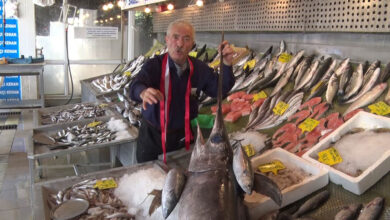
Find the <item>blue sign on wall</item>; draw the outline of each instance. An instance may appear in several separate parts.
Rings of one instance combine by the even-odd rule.
[[[18,25],[18,19],[5,19],[5,28],[3,22],[3,10],[2,1],[0,1],[0,58],[4,57],[9,58],[19,58],[19,48]],[[17,100],[21,100],[21,87],[20,76],[9,76],[4,78],[4,81],[2,85],[0,85],[0,100],[13,101]]]

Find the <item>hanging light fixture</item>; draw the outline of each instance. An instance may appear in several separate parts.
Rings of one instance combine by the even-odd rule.
[[[108,10],[108,6],[107,5],[103,5],[103,10],[106,11]]]
[[[117,15],[117,19],[120,19],[121,17],[121,15]]]
[[[121,8],[124,6],[124,1],[118,1],[117,4],[118,7]]]
[[[113,5],[110,1],[107,5],[109,9],[112,9],[113,7]]]
[[[170,2],[167,6],[167,9],[171,11],[172,10],[174,9],[174,5],[171,3]]]
[[[197,0],[196,3],[196,4],[198,7],[202,7],[204,4],[203,0]]]
[[[145,7],[144,12],[148,14],[149,12],[150,14],[151,10],[149,7]]]

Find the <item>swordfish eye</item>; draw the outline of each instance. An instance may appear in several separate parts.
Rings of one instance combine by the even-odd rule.
[[[222,136],[221,136],[218,134],[215,135],[211,137],[211,142],[214,144],[218,144],[222,142],[223,140]]]

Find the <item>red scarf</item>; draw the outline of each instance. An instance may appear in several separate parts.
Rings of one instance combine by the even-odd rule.
[[[166,162],[166,136],[169,116],[170,104],[172,97],[172,87],[170,81],[169,67],[168,58],[168,54],[165,54],[162,64],[162,70],[160,84],[160,91],[164,96],[164,101],[160,101],[160,117],[161,139],[163,154],[163,158],[165,164]],[[191,77],[193,74],[193,65],[190,59],[188,57],[188,62],[190,66],[190,72],[187,84],[185,99],[185,144],[186,150],[189,150],[191,136],[190,125],[190,104],[191,82]]]

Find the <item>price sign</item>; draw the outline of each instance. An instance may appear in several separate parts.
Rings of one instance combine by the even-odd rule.
[[[309,118],[305,119],[298,127],[302,130],[302,134],[303,133],[306,131],[310,132],[311,131],[316,127],[317,127],[319,123],[320,122],[316,120],[311,118]]]
[[[263,164],[259,166],[258,165],[258,170],[263,173],[273,172],[276,176],[278,172],[278,171],[286,168],[284,164],[280,161],[279,160],[275,160],[269,163]]]
[[[253,96],[253,100],[254,102],[260,99],[267,98],[267,95],[263,90]]]
[[[88,128],[97,127],[95,126],[99,125],[103,123],[100,121],[94,121],[96,122],[92,122],[87,125]]]
[[[129,71],[125,71],[123,74],[123,76],[125,76],[130,77],[132,73]]]
[[[197,52],[195,51],[191,51],[190,53],[189,51],[189,56],[196,58],[197,54]]]
[[[374,104],[368,106],[368,108],[372,111],[370,112],[378,115],[386,115],[390,113],[390,106],[383,102],[383,101],[379,101],[381,102],[378,102]]]
[[[283,53],[279,56],[278,61],[282,63],[286,63],[290,61],[293,56],[288,53]]]
[[[210,66],[210,67],[214,69],[219,66],[220,62],[220,59],[218,59],[208,65]]]
[[[243,148],[246,153],[248,157],[250,157],[254,155],[255,155],[255,151],[254,147],[250,144],[248,145],[243,146]]]
[[[318,154],[319,159],[318,159],[320,162],[331,166],[342,162],[343,161],[341,157],[337,151],[334,147],[332,147],[328,149],[320,152]]]
[[[277,103],[273,109],[274,114],[277,115],[283,115],[284,112],[289,108],[289,104],[286,103],[282,101],[281,101]]]
[[[325,82],[321,81],[319,82],[314,86],[313,87],[311,90],[310,94],[312,94],[318,90],[324,83]]]
[[[251,60],[246,62],[243,68],[245,69],[249,67],[249,68],[251,71],[254,67],[256,63],[256,60],[254,59]]]
[[[97,188],[102,190],[105,189],[116,188],[117,186],[117,184],[115,180],[113,179],[109,179],[107,180],[97,180],[96,185],[95,183],[94,188]]]

